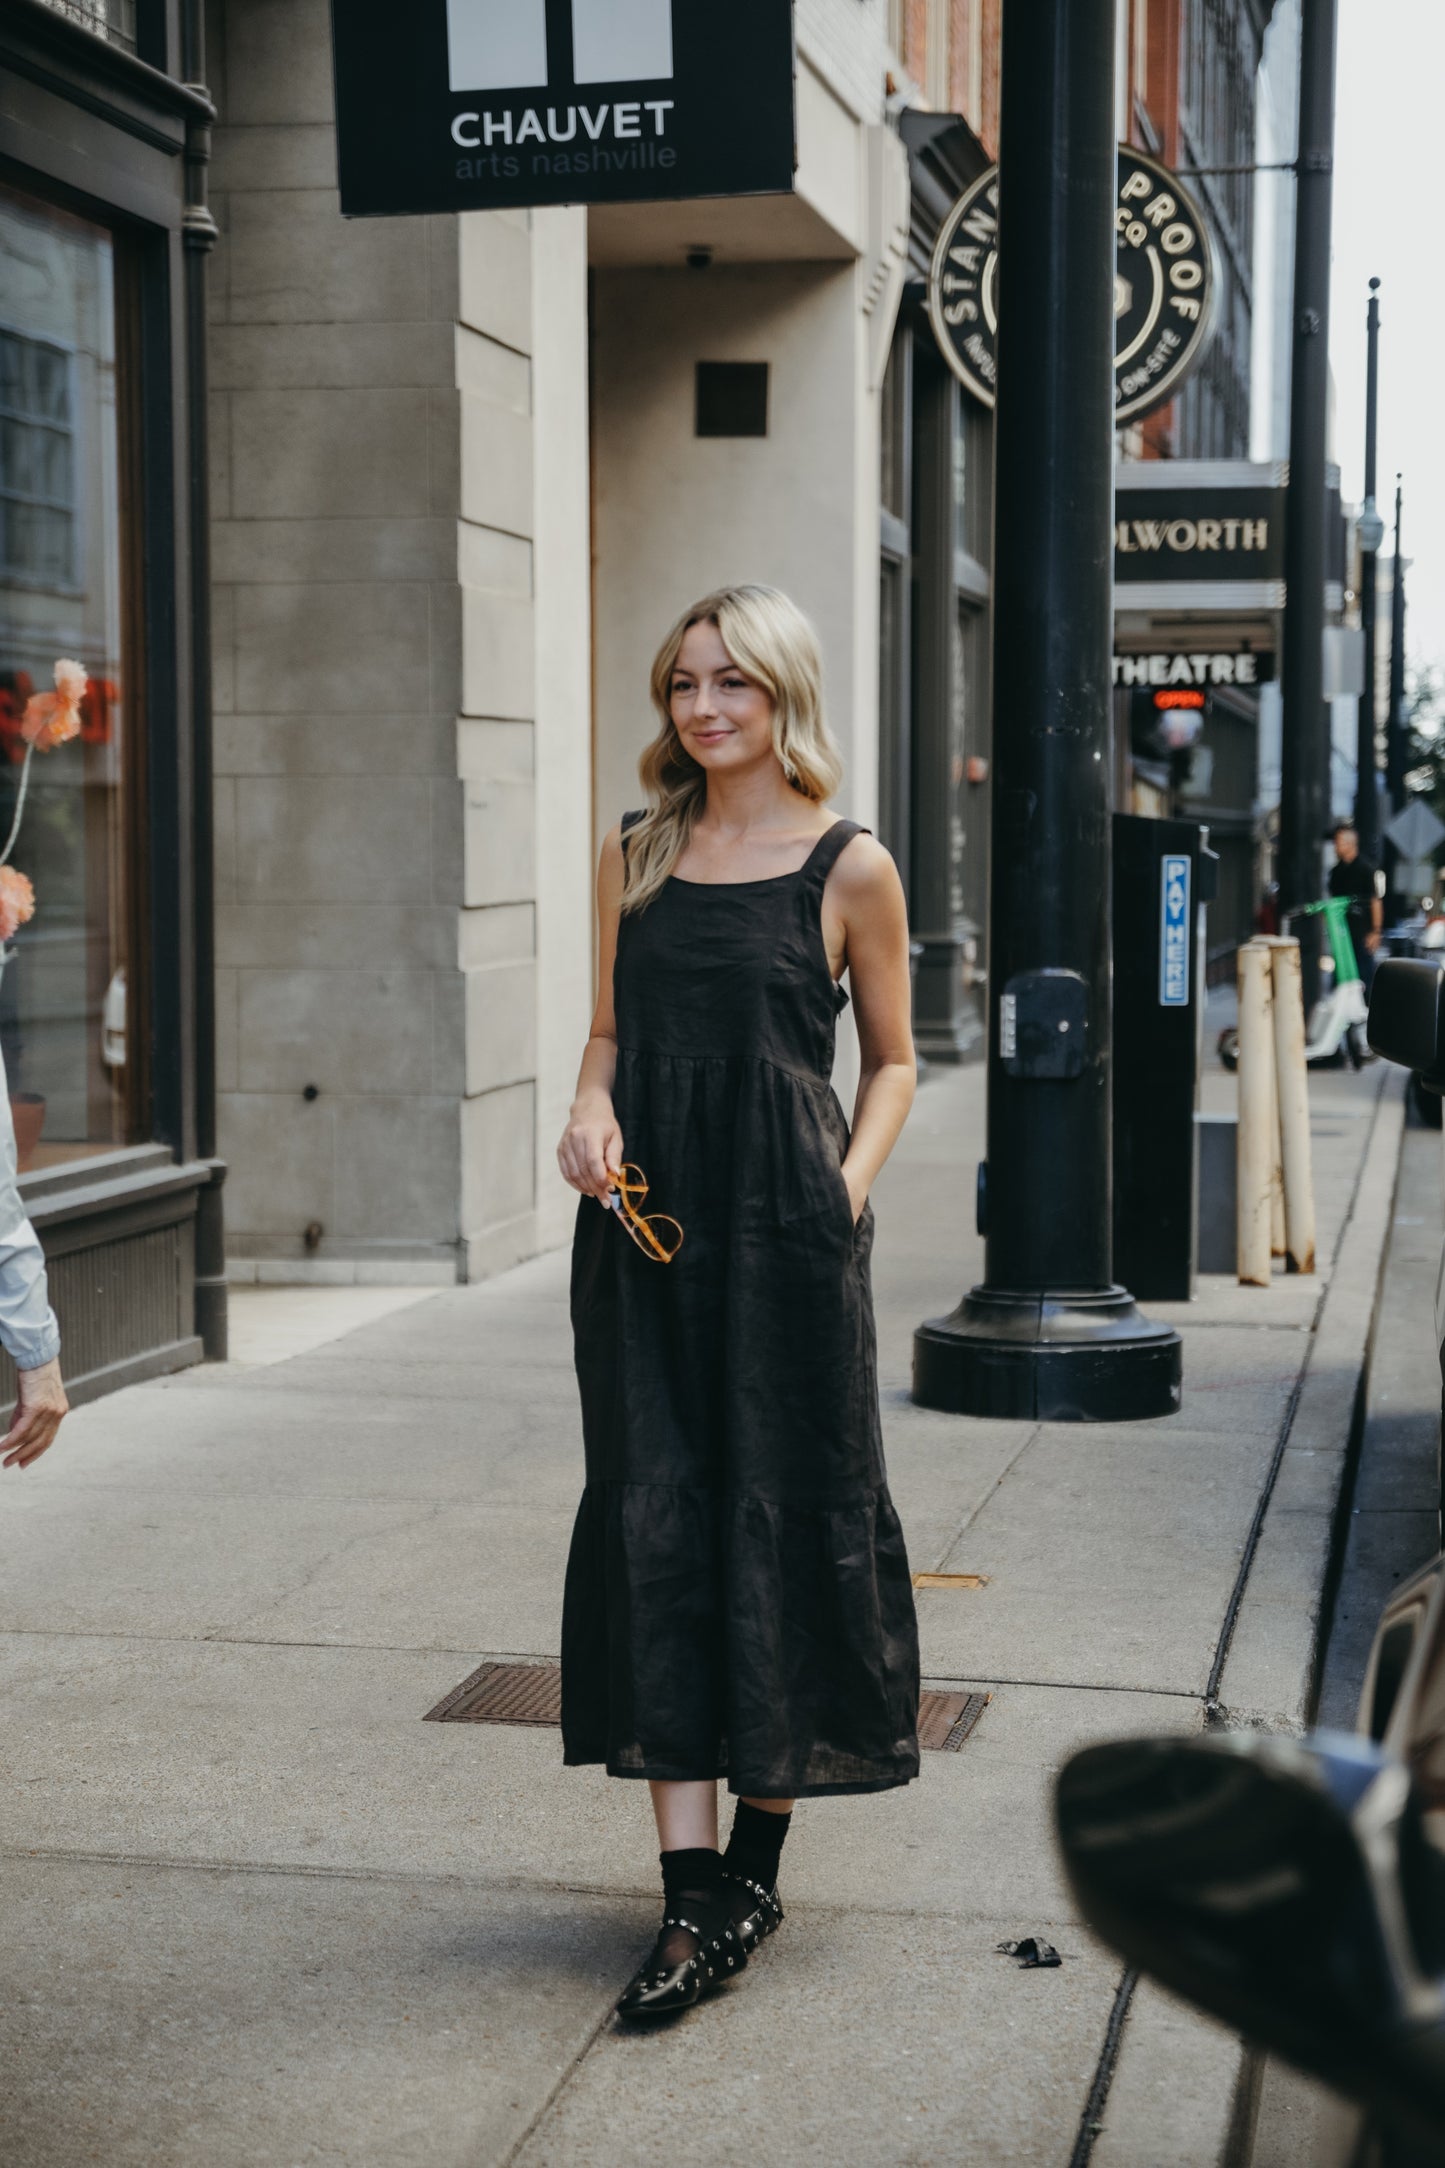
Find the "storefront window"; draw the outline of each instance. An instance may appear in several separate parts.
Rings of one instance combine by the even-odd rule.
[[[140,1090],[131,1053],[137,920],[133,711],[128,694],[126,448],[118,408],[115,250],[109,232],[37,200],[0,187],[0,848],[14,834],[0,881],[0,930],[12,934],[0,953],[0,1039],[24,1172],[137,1140]]]

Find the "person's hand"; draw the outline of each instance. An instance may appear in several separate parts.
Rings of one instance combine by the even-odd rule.
[[[18,1397],[8,1433],[0,1441],[0,1465],[26,1467],[35,1461],[52,1443],[69,1408],[58,1358],[35,1368],[18,1372]]]
[[[1372,929],[1365,935],[1365,947],[1372,953],[1377,951],[1381,943],[1382,935],[1379,930]]]
[[[609,1101],[606,1105],[574,1109],[558,1146],[557,1155],[562,1174],[572,1187],[605,1202],[611,1187],[608,1170],[623,1164],[623,1136]]]

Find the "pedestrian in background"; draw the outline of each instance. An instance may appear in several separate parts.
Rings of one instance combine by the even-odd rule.
[[[0,1343],[17,1366],[18,1396],[7,1435],[0,1439],[0,1465],[6,1468],[30,1466],[53,1442],[68,1406],[59,1365],[60,1333],[49,1299],[44,1253],[19,1196],[16,1141],[3,1062],[0,1058]]]
[[[650,1782],[661,1849],[664,1916],[656,1943],[617,2005],[625,2017],[665,2016],[742,1969],[759,1941],[782,1922],[777,1869],[795,1798],[898,1787],[917,1775],[918,1644],[909,1566],[883,1463],[871,1290],[872,1182],[900,1133],[916,1088],[905,897],[893,859],[865,828],[825,812],[843,768],[822,713],[820,656],[810,625],[779,591],[748,585],[706,597],[675,625],[653,663],[652,695],[662,726],[638,764],[649,803],[607,834],[598,869],[600,965],[597,1005],[558,1161],[580,1199],[572,1255],[571,1308],[586,1450],[586,1484],[570,1547],[562,1636],[563,1758]],[[858,1022],[863,1068],[851,1131],[830,1079],[845,966]],[[719,1853],[717,1779],[740,1797],[725,1857]]]
[[[1378,891],[1377,868],[1360,855],[1358,833],[1351,822],[1339,822],[1332,833],[1337,858],[1327,877],[1328,892],[1332,897],[1347,896],[1350,900],[1348,925],[1361,979],[1368,990],[1383,929],[1383,903]]]

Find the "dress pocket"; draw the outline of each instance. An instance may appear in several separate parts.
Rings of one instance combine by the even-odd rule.
[[[851,1196],[839,1161],[834,1168],[834,1182],[839,1202],[838,1206],[845,1235],[850,1242],[855,1239],[862,1217],[862,1211],[855,1220]]]

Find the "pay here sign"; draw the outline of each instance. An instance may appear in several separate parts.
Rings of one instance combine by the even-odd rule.
[[[513,206],[667,199],[789,191],[795,169],[792,0],[538,0],[331,0],[341,208],[345,215],[409,214]]]

